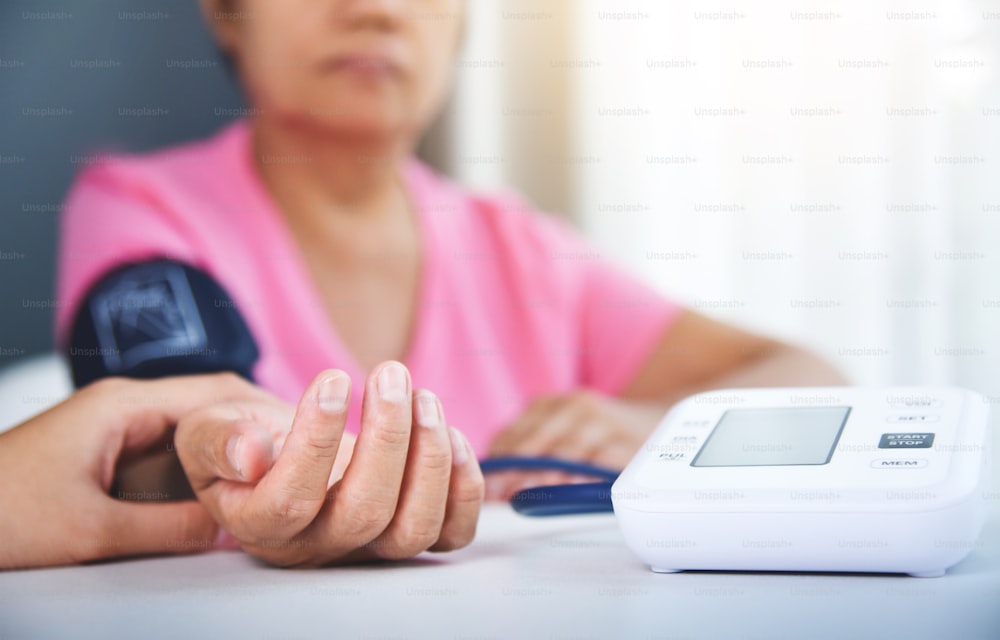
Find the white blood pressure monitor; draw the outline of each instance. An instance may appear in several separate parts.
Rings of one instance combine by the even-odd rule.
[[[906,573],[923,577],[939,576],[969,553],[983,525],[990,479],[989,405],[977,393],[955,388],[904,388],[872,389],[844,387],[723,390],[694,395],[673,407],[612,487],[612,500],[619,525],[630,548],[657,572],[688,570],[830,571]]]

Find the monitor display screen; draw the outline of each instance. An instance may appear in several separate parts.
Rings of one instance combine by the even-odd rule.
[[[691,464],[695,467],[821,465],[829,462],[849,414],[851,407],[836,406],[832,407],[795,407],[736,409],[726,411]]]

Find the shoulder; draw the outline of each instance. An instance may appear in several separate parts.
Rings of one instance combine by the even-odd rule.
[[[237,122],[226,127],[208,138],[180,144],[154,151],[138,153],[98,153],[85,157],[85,167],[77,176],[70,191],[70,200],[80,192],[114,195],[129,195],[150,198],[161,192],[166,193],[211,192],[217,190],[225,178],[224,174],[245,144],[248,135],[245,123]]]
[[[57,334],[65,338],[72,313],[91,286],[106,273],[124,264],[158,258],[169,258],[201,267],[209,257],[200,247],[218,247],[216,228],[223,223],[222,216],[208,215],[224,201],[227,185],[225,163],[241,131],[231,126],[205,141],[185,144],[152,153],[101,155],[93,156],[68,193],[59,222],[58,288],[61,306],[57,311]]]

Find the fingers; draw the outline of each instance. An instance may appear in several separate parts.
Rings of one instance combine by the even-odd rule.
[[[373,558],[406,558],[430,548],[443,551],[465,545],[472,539],[483,493],[483,479],[476,460],[465,438],[447,427],[440,401],[429,390],[412,393],[409,373],[401,363],[388,362],[376,367],[366,382],[360,433],[355,440],[344,433],[350,388],[346,374],[333,370],[320,375],[301,397],[291,430],[273,464],[254,487],[248,480],[248,468],[255,474],[258,460],[245,449],[263,431],[265,410],[236,405],[207,410],[182,421],[177,434],[178,448],[205,505],[245,549],[267,561],[281,566],[316,565]]]
[[[496,456],[501,455],[507,455],[521,451],[519,447],[524,438],[537,430],[538,425],[545,422],[545,417],[558,405],[558,398],[543,397],[535,400],[529,405],[525,412],[494,438],[490,448],[490,455]]]
[[[464,547],[473,540],[484,495],[484,479],[479,465],[471,446],[462,433],[453,427],[449,428],[452,450],[452,466],[446,510],[446,516],[436,543],[429,548],[433,551],[448,551]]]
[[[512,455],[537,456],[549,454],[556,450],[555,444],[573,435],[581,417],[585,415],[583,403],[575,397],[568,398],[543,398],[532,403],[523,415],[497,436],[491,446],[491,455]]]
[[[616,441],[603,446],[598,450],[593,453],[591,460],[593,464],[609,469],[622,469],[636,454],[638,447],[634,442],[624,441]]]
[[[182,464],[199,498],[215,518],[244,546],[277,548],[309,526],[324,504],[331,470],[343,436],[351,383],[344,372],[331,370],[320,373],[304,392],[293,417],[281,404],[274,401],[241,403],[203,410],[185,417],[178,427],[175,441]],[[276,426],[290,423],[291,427],[273,464],[274,434],[280,431]]]
[[[199,552],[212,549],[218,530],[216,523],[202,505],[194,501],[170,503],[137,503],[111,500],[108,504],[108,534],[98,545],[92,559],[151,554]]]
[[[551,449],[559,452],[559,455],[568,459],[584,461],[592,461],[602,448],[606,447],[609,443],[608,426],[592,418],[572,424],[562,432],[561,437],[552,442]]]
[[[627,410],[592,392],[579,391],[563,397],[537,400],[510,427],[497,437],[491,447],[491,454],[534,456],[548,455],[575,460],[597,462],[613,467],[620,466],[630,458],[636,446],[635,440],[644,438],[644,433],[632,426],[643,422],[633,408]],[[491,480],[491,484],[498,486],[505,483]],[[489,495],[494,495],[494,486]]]
[[[576,432],[584,413],[578,404],[571,402],[565,402],[554,406],[533,425],[531,430],[526,432],[515,446],[516,452],[522,455],[533,456],[547,455],[559,450],[555,444],[561,441],[571,441],[575,438]]]
[[[391,361],[378,366],[367,379],[360,430],[351,460],[342,478],[332,489],[332,499],[326,513],[318,520],[310,537],[328,546],[330,556],[334,557],[367,544],[383,532],[392,520],[396,509],[410,445],[412,422],[411,385],[409,373],[401,363]]]
[[[432,392],[422,390],[410,396],[388,398],[378,395],[384,370],[375,370],[367,388],[374,400],[365,402],[362,429],[352,458],[342,480],[332,489],[330,503],[299,546],[313,550],[312,557],[299,557],[297,563],[324,564],[374,558],[397,559],[411,557],[427,549],[443,551],[458,548],[469,543],[474,536],[484,490],[483,478],[477,460],[464,436],[455,429],[447,427],[440,401]],[[409,389],[409,376],[399,364],[403,378]],[[325,546],[323,557],[314,552],[318,546]]]
[[[200,493],[220,479],[244,482],[253,482],[260,478],[270,466],[273,446],[269,435],[265,429],[253,422],[245,412],[235,407],[217,407],[192,413],[182,419],[175,434],[175,445],[186,475],[194,490]]]
[[[413,415],[415,424],[412,429],[410,447],[397,508],[389,526],[366,547],[377,556],[388,559],[399,559],[413,556],[425,550],[438,541],[445,516],[452,463],[452,445],[440,402],[434,394],[426,390],[420,390],[413,395]]]
[[[291,430],[273,466],[255,489],[247,505],[248,518],[255,521],[268,538],[277,539],[290,537],[302,531],[311,523],[325,503],[329,477],[343,437],[350,391],[350,379],[346,373],[336,370],[329,370],[318,375],[304,393],[297,407]]]
[[[104,429],[109,425],[115,426],[123,432],[122,448],[124,452],[144,449],[158,441],[173,428],[184,415],[196,409],[214,404],[236,400],[240,401],[273,399],[269,394],[231,373],[209,375],[183,376],[144,381],[123,380],[111,378],[89,385],[84,391],[107,415],[99,422]]]

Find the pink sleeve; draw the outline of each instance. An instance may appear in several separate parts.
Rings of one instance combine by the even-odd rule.
[[[599,251],[587,243],[577,231],[559,219],[536,215],[534,220],[537,236],[552,267],[549,271],[562,281],[555,283],[565,291],[571,292],[570,312],[577,321],[580,378],[583,385],[611,395],[619,395],[637,374],[654,348],[682,309],[652,288],[601,257]]]
[[[597,261],[587,269],[582,302],[583,334],[583,376],[586,385],[612,395],[619,395],[636,376],[681,310],[679,306],[666,298],[633,276],[604,261]]]
[[[67,196],[60,224],[57,282],[57,303],[55,325],[56,344],[61,348],[65,346],[79,306],[89,289],[106,273],[123,264],[165,256],[197,265],[195,250],[183,232],[184,223],[169,214],[168,208],[158,201],[154,190],[130,167],[121,166],[114,162],[88,169],[79,176]]]

